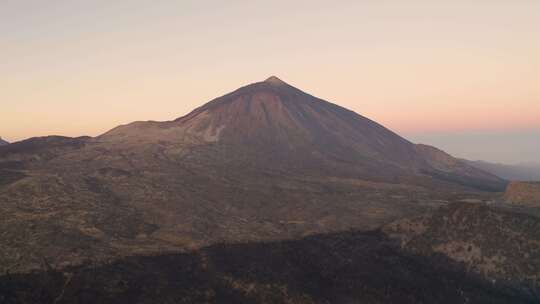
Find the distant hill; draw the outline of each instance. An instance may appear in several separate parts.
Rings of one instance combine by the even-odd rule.
[[[477,168],[493,174],[507,180],[520,181],[540,181],[540,163],[524,163],[513,165],[493,163],[482,161],[467,161],[468,164]]]
[[[0,137],[0,146],[7,145],[10,143],[4,140]]]

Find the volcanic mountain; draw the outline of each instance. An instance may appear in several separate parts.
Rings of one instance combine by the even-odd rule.
[[[503,191],[506,182],[460,161],[435,148],[415,145],[376,123],[353,112],[298,90],[275,77],[252,84],[213,100],[183,117],[167,122],[136,122],[118,127],[98,137],[69,138],[56,136],[35,138],[0,147],[0,269],[22,271],[49,266],[59,268],[89,261],[102,261],[135,254],[151,254],[197,248],[214,243],[288,239],[314,234],[354,229],[369,230],[403,217],[417,215],[450,201],[471,198],[487,200],[494,196],[489,191]]]
[[[265,81],[249,85],[212,101],[189,114],[174,121],[165,123],[137,123],[117,128],[99,138],[106,141],[132,140],[162,140],[179,141],[184,139],[179,134],[188,134],[207,142],[217,142],[223,146],[240,147],[248,147],[255,152],[260,152],[272,160],[282,160],[289,161],[292,156],[302,155],[303,159],[315,157],[331,159],[336,162],[351,163],[373,161],[404,169],[412,169],[423,165],[423,159],[416,153],[413,145],[376,123],[345,109],[307,94],[283,82],[274,76]]]
[[[426,146],[416,146],[375,122],[346,109],[315,97],[291,86],[273,76],[264,81],[246,86],[210,102],[187,115],[170,122],[137,122],[116,128],[97,138],[101,142],[124,143],[133,145],[147,143],[177,143],[199,145],[212,144],[220,155],[232,163],[238,162],[241,167],[245,166],[246,156],[250,160],[250,164],[258,167],[281,168],[306,172],[322,171],[326,174],[339,174],[350,177],[397,182],[400,177],[426,175],[470,186],[500,191],[504,190],[504,183],[501,179],[470,166],[448,155],[444,159],[434,157],[434,153],[427,153]]]

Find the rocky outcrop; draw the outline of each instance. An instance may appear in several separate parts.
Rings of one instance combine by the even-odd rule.
[[[511,182],[508,186],[505,193],[504,197],[505,201],[511,204],[516,205],[532,207],[540,207],[540,182]]]
[[[468,270],[494,282],[506,282],[507,284],[534,291],[540,287],[540,218],[518,212],[508,208],[492,207],[479,203],[455,203],[441,208],[434,212],[416,218],[400,220],[387,226],[383,229],[390,237],[399,241],[405,250],[425,256],[430,256],[442,254],[451,259],[464,265]]]

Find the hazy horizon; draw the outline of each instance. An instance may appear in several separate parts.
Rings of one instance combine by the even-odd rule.
[[[540,161],[540,41],[537,37],[540,30],[540,2],[470,1],[342,1],[338,3],[315,1],[290,3],[286,2],[232,1],[225,3],[213,3],[162,1],[3,1],[0,5],[1,80],[4,85],[0,94],[0,136],[9,141],[52,134],[69,136],[98,135],[118,125],[140,120],[170,120],[183,115],[206,102],[242,86],[275,75],[303,90],[374,120],[412,141],[434,145],[458,157],[506,163]]]

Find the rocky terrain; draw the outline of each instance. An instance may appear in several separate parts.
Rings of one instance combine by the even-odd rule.
[[[467,271],[466,265],[454,262],[443,255],[422,256],[402,250],[380,232],[344,232],[320,236],[312,236],[298,240],[260,243],[218,244],[189,253],[125,258],[106,265],[87,265],[80,267],[72,267],[59,271],[53,270],[0,277],[0,302],[5,303],[536,303],[540,298],[531,290],[524,291],[506,284],[493,281],[487,281]]]
[[[7,145],[10,143],[4,140],[0,137],[0,146]]]
[[[431,256],[442,254],[456,262],[462,263],[467,271],[472,272],[491,282],[496,282],[521,289],[526,293],[539,295],[540,289],[540,217],[529,214],[520,210],[514,210],[503,205],[497,206],[489,206],[478,203],[453,203],[428,214],[417,217],[400,220],[384,227],[383,231],[388,234],[390,238],[399,241],[403,250],[424,256]]]
[[[523,206],[534,207],[540,208],[540,182],[511,182],[508,186],[505,193],[504,198],[505,201],[511,204]]]

